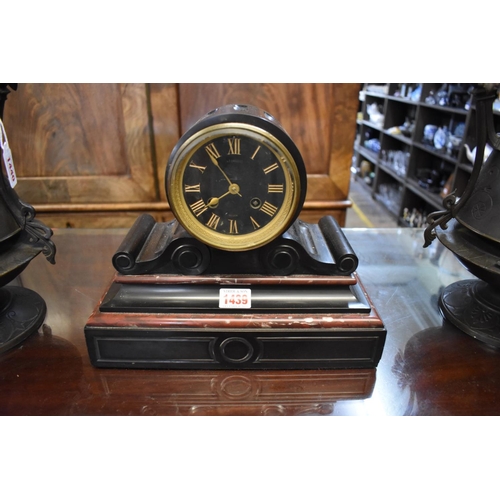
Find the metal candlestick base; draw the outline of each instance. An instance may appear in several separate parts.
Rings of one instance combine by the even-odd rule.
[[[500,348],[500,292],[490,285],[480,280],[471,279],[457,282],[450,285],[443,291],[439,301],[439,308],[445,318],[465,333],[493,347]]]
[[[20,287],[14,286],[8,286],[0,288],[0,353],[7,351],[23,341],[32,334],[36,332],[43,322],[46,314],[46,305],[43,299],[34,291]]]
[[[443,291],[439,301],[439,305],[441,312],[445,318],[465,333],[494,347],[500,347],[500,250],[497,245],[475,233],[452,219],[447,230],[437,229],[437,236],[440,242],[453,253],[466,268],[470,272],[479,279],[464,280],[450,285]]]

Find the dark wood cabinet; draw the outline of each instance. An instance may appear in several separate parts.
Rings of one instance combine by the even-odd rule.
[[[172,219],[165,193],[164,176],[167,159],[177,140],[194,122],[211,109],[229,103],[247,103],[256,105],[275,115],[297,144],[304,158],[308,174],[308,192],[301,219],[315,223],[322,215],[331,214],[343,225],[346,210],[350,205],[348,198],[350,168],[356,125],[355,120],[358,103],[359,84],[75,84],[19,84],[18,90],[9,95],[5,108],[4,119],[19,180],[16,190],[21,198],[34,206],[40,219],[52,227],[129,227],[140,213],[149,212],[158,220]]]

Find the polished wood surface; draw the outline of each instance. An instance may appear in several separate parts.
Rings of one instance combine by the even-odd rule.
[[[19,175],[19,184],[16,189],[21,198],[33,205],[41,205],[55,203],[77,203],[89,204],[109,201],[127,203],[150,201],[155,199],[157,189],[150,150],[148,107],[145,84],[23,84],[14,92],[9,95],[5,110],[5,122],[13,155]]]
[[[376,370],[232,371],[193,371],[96,369],[90,364],[83,331],[84,325],[115,273],[110,259],[125,235],[124,230],[59,229],[53,237],[58,249],[56,266],[52,266],[43,258],[36,258],[22,274],[18,283],[39,293],[46,300],[48,311],[43,328],[16,348],[0,356],[0,415],[296,415],[498,415],[500,411],[500,353],[463,333],[442,319],[436,306],[440,290],[452,282],[471,277],[444,247],[435,245],[423,250],[423,232],[415,229],[343,230],[360,259],[359,275],[388,332],[382,358]]]
[[[206,112],[218,106],[235,102],[255,104],[274,114],[296,142],[305,159],[308,176],[308,192],[301,218],[308,222],[315,222],[323,215],[334,215],[342,226],[345,221],[345,211],[350,205],[348,190],[358,103],[359,84],[211,84],[19,84],[18,91],[10,93],[3,113],[19,181],[16,190],[21,198],[35,207],[40,219],[52,227],[130,227],[140,213],[149,212],[159,221],[173,219],[166,197],[164,182],[165,169],[169,155],[182,133]]]

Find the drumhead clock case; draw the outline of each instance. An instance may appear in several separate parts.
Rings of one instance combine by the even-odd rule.
[[[285,231],[296,220],[305,199],[307,178],[303,160],[294,143],[272,116],[252,106],[234,105],[216,110],[202,119],[183,136],[170,156],[166,173],[166,192],[172,211],[181,225],[193,236],[210,246],[228,251],[243,251],[259,247],[271,241]]]

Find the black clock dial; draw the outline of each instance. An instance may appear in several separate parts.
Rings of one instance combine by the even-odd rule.
[[[183,180],[183,194],[185,201],[191,212],[202,225],[218,233],[230,235],[244,235],[260,230],[270,223],[283,206],[286,199],[287,190],[293,190],[293,184],[286,175],[286,159],[279,157],[263,142],[251,137],[234,134],[215,138],[203,144],[191,155],[184,170]]]

